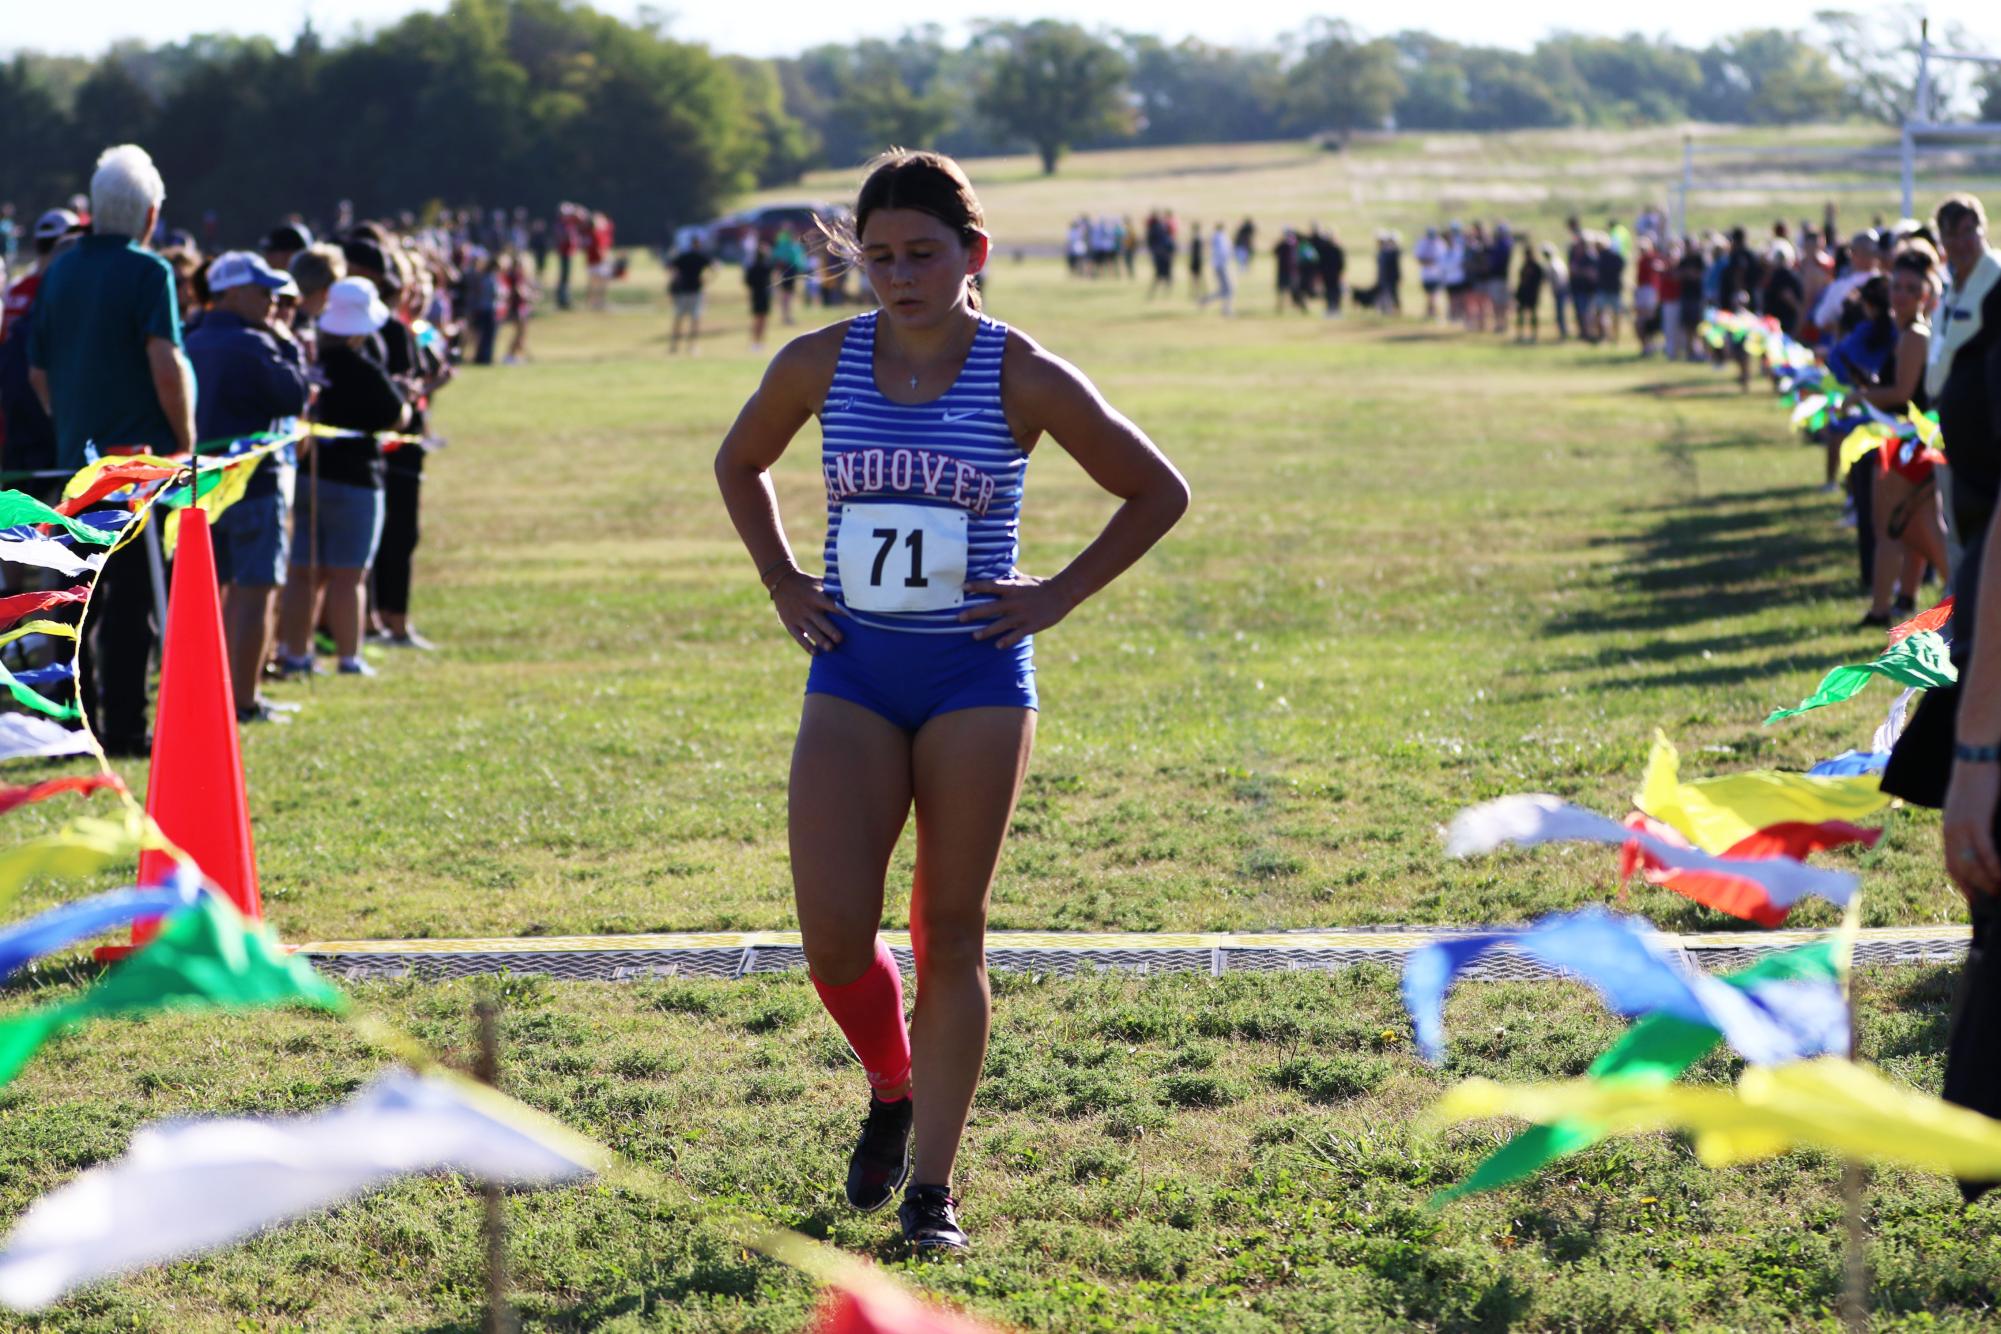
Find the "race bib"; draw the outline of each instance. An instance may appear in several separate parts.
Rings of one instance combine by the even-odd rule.
[[[842,597],[848,607],[865,612],[904,613],[942,610],[963,605],[968,559],[968,514],[958,508],[890,503],[844,504],[836,550]]]

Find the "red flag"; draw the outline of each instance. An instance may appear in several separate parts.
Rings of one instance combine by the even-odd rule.
[[[69,589],[21,593],[0,598],[0,629],[10,626],[27,615],[56,606],[82,602],[88,595],[88,585],[78,585]]]
[[[26,786],[12,787],[0,787],[0,814],[22,805],[34,803],[64,792],[84,794],[101,789],[124,790],[124,783],[115,773],[82,776],[69,776],[52,779]]]
[[[181,472],[180,468],[141,462],[107,464],[82,493],[64,500],[55,507],[59,513],[72,516],[88,508],[104,497],[129,485],[170,478]]]
[[[924,1302],[891,1283],[870,1276],[845,1281],[831,1289],[821,1305],[810,1328],[812,1334],[997,1334],[994,1327],[941,1307]]]
[[[1932,608],[1890,629],[1888,633],[1888,643],[1892,646],[1919,632],[1940,630],[1951,619],[1954,602],[1953,596],[1948,596]]]
[[[1774,903],[1766,887],[1754,878],[1709,870],[1674,869],[1634,841],[1621,847],[1620,883],[1641,872],[1647,881],[1724,913],[1772,928],[1784,923],[1791,907]],[[1732,845],[1722,856],[1732,859],[1752,860],[1786,858],[1801,862],[1812,852],[1853,844],[1874,847],[1884,832],[1839,821],[1821,823],[1783,822],[1757,831]],[[1635,811],[1625,822],[1628,827],[1683,846],[1687,841],[1667,827]]]

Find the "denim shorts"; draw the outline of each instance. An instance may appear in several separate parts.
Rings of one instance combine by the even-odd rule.
[[[939,714],[979,707],[1038,708],[1031,637],[1008,649],[997,648],[993,640],[975,640],[971,634],[909,632],[859,624],[850,617],[835,617],[843,642],[812,657],[805,693],[831,695],[865,707],[912,734]]]
[[[301,484],[296,493],[295,541],[291,545],[291,565],[296,568],[313,564],[311,548],[317,535],[318,567],[330,569],[366,569],[371,565],[382,534],[385,510],[383,490],[321,480],[317,487],[318,519],[314,522],[314,487]]]
[[[269,587],[284,584],[290,546],[288,505],[282,492],[244,497],[224,511],[213,523],[213,547],[219,583]]]

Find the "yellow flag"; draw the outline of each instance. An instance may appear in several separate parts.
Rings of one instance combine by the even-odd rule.
[[[11,901],[35,876],[78,877],[90,876],[119,861],[134,858],[147,842],[146,817],[134,808],[121,818],[78,817],[58,831],[0,851],[0,905]]]
[[[1872,1069],[1834,1056],[1810,1061],[1747,1069],[1736,1089],[1581,1080],[1517,1087],[1474,1078],[1448,1091],[1432,1111],[1433,1118],[1451,1122],[1508,1114],[1544,1124],[1574,1118],[1619,1134],[1676,1128],[1692,1133],[1699,1158],[1716,1167],[1772,1156],[1795,1147],[1819,1147],[1845,1157],[1906,1165],[1967,1179],[2001,1179],[2001,1122],[1888,1081]]]
[[[32,634],[74,639],[78,637],[77,626],[43,619],[38,619],[23,623],[0,635],[0,647]]]
[[[1649,816],[1670,826],[1702,850],[1718,856],[1749,835],[1774,824],[1789,822],[1821,823],[1832,820],[1855,821],[1885,807],[1891,799],[1880,790],[1880,776],[1872,774],[1838,777],[1820,777],[1771,770],[1751,771],[1684,783],[1678,778],[1678,752],[1658,731],[1635,806]]]
[[[250,479],[269,451],[250,456],[247,462],[233,464],[221,471],[221,477],[211,489],[200,495],[195,504],[213,520],[244,496]],[[182,511],[177,509],[166,514],[162,531],[165,555],[171,556],[175,550]]]
[[[1836,475],[1844,478],[1868,451],[1887,445],[1893,437],[1892,429],[1876,423],[1870,423],[1857,427],[1844,437],[1840,446]]]

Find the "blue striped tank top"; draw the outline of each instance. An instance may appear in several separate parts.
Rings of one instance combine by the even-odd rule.
[[[826,593],[844,606],[837,549],[846,504],[882,502],[958,509],[966,513],[967,580],[990,580],[1008,575],[1017,563],[1019,513],[1028,458],[1012,436],[1001,404],[1000,382],[1007,326],[983,316],[958,380],[940,397],[920,404],[899,404],[878,390],[872,365],[878,311],[855,316],[845,336],[821,418],[823,436],[822,462],[827,491],[827,534],[824,551]],[[857,622],[879,628],[926,633],[973,633],[983,623],[958,621],[963,608],[994,600],[988,595],[967,595],[961,604],[938,610],[890,613],[847,610]]]

